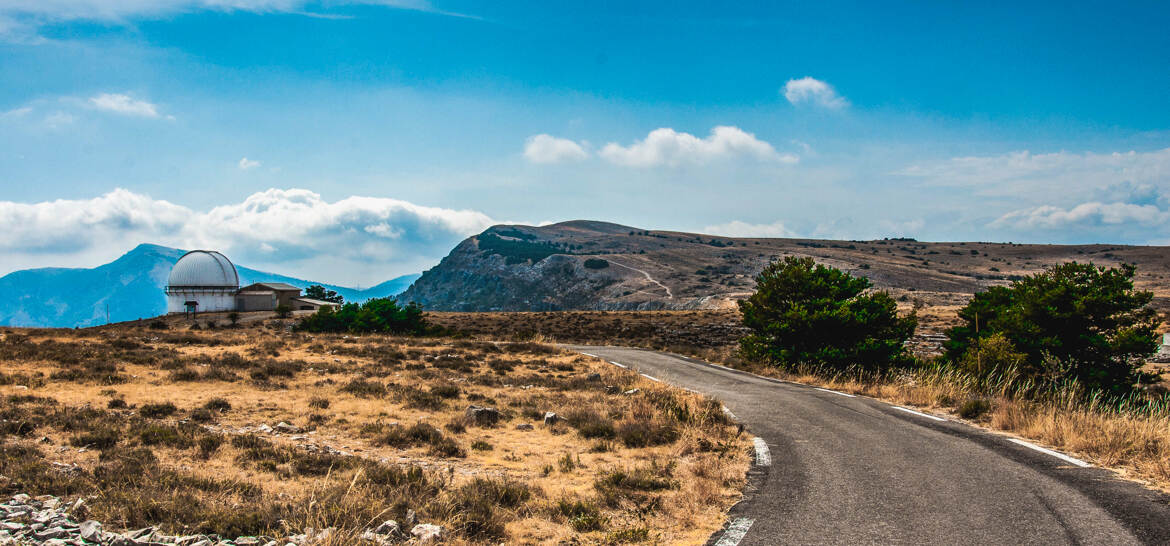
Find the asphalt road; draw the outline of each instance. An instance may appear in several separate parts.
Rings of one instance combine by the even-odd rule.
[[[770,465],[754,464],[744,500],[732,509],[728,528],[712,536],[711,543],[721,546],[742,545],[815,544],[1170,544],[1170,496],[1150,491],[1099,468],[1084,467],[965,424],[903,411],[883,402],[756,376],[679,356],[638,349],[614,347],[569,346],[667,382],[717,397],[749,431],[766,443]]]

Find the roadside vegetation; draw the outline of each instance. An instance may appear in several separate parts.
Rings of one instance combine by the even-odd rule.
[[[845,360],[784,357],[801,351],[813,355],[806,344],[767,348],[760,346],[770,331],[787,332],[807,328],[809,313],[795,313],[799,320],[782,327],[768,326],[766,321],[747,321],[735,310],[626,312],[588,311],[545,313],[426,313],[431,322],[471,335],[518,339],[543,339],[571,343],[638,346],[687,355],[757,373],[873,397],[963,419],[983,427],[1014,434],[1063,451],[1165,490],[1170,490],[1170,400],[1166,381],[1146,359],[1156,346],[1157,316],[1149,310],[1149,294],[1133,286],[1138,272],[1126,265],[1110,268],[1070,262],[1032,275],[1021,275],[1006,286],[991,289],[949,309],[917,309],[937,315],[948,314],[946,331],[936,327],[926,333],[943,343],[939,350],[907,356],[891,350],[893,358],[856,366]],[[835,303],[815,302],[818,309],[847,311],[831,319],[852,329],[865,321],[848,321],[848,297]],[[907,305],[898,312],[906,320],[916,309]],[[756,346],[746,351],[738,344],[741,338]],[[809,274],[819,282],[839,276]],[[914,336],[907,345],[922,342],[922,336]],[[901,333],[884,339],[904,339]],[[762,322],[760,331],[749,327]],[[861,295],[875,293],[868,287]]]
[[[1134,289],[1135,267],[1128,265],[1112,268],[1069,262],[978,294],[958,312],[963,323],[947,331],[946,354],[934,359],[917,359],[909,364],[890,342],[910,337],[912,322],[893,329],[890,305],[855,308],[860,284],[841,271],[790,258],[772,265],[757,278],[758,292],[741,304],[745,323],[753,332],[741,340],[741,349],[721,360],[752,371],[958,415],[986,426],[1037,440],[1165,488],[1170,487],[1170,398],[1156,376],[1143,368],[1158,346],[1156,330],[1161,321],[1150,305],[1152,294]],[[816,334],[810,317],[827,316],[818,325],[826,331]],[[865,354],[859,348],[884,347],[884,351]],[[880,291],[861,296],[886,301]]]
[[[360,534],[388,520],[441,525],[452,544],[648,542],[700,544],[722,524],[727,509],[739,499],[749,463],[750,441],[724,416],[719,402],[646,380],[636,374],[538,342],[497,342],[418,336],[291,332],[294,321],[242,322],[234,326],[224,323],[183,330],[178,322],[72,330],[4,329],[0,344],[0,494],[56,495],[68,503],[85,496],[86,516],[114,530],[158,525],[167,533],[284,537],[334,528],[326,544],[361,544]]]

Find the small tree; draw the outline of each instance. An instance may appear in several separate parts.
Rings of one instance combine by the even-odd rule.
[[[305,289],[305,296],[309,298],[335,303],[344,303],[344,297],[337,293],[336,291],[327,289],[320,285],[312,285]]]
[[[852,276],[840,270],[815,263],[812,258],[787,257],[782,261],[772,263],[756,277],[757,289],[751,297],[739,303],[744,322],[753,332],[740,341],[745,356],[778,365],[818,364],[840,369],[856,366],[871,370],[906,364],[911,361],[904,344],[916,327],[916,316],[898,317],[895,301],[885,292],[868,292],[872,285],[868,279]]]
[[[1010,350],[1024,355],[1019,367],[1022,375],[1047,384],[1074,379],[1090,390],[1101,390],[1114,394],[1125,394],[1142,376],[1139,369],[1158,346],[1155,331],[1160,322],[1155,311],[1147,305],[1152,301],[1152,293],[1134,290],[1133,283],[1136,267],[1126,264],[1114,269],[1071,262],[1052,267],[1043,272],[1020,279],[1005,287],[994,287],[977,295],[958,313],[964,323],[947,331],[947,357],[956,362],[970,361],[970,352],[986,347],[983,340],[998,335],[1010,342]]]
[[[292,309],[290,305],[284,304],[280,304],[275,308],[275,312],[278,318],[287,318],[291,315]]]
[[[240,318],[240,313],[233,311],[228,314],[228,318],[230,323],[233,327],[237,325]]]

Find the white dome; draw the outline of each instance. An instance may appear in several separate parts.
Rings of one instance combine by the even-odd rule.
[[[171,271],[168,281],[168,288],[188,287],[209,288],[239,288],[239,279],[235,268],[231,261],[222,254],[215,251],[195,250],[185,254],[176,262]]]

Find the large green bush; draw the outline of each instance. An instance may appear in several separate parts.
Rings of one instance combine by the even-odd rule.
[[[782,261],[772,263],[756,277],[757,288],[753,296],[739,303],[745,325],[753,332],[741,340],[742,352],[748,357],[787,367],[803,364],[827,366],[836,369],[857,368],[876,370],[906,364],[912,361],[903,345],[913,333],[917,323],[916,316],[898,317],[894,300],[887,293],[869,291],[872,285],[868,279],[853,276],[840,270],[815,263],[812,258],[787,257]]]
[[[1148,306],[1152,299],[1152,293],[1134,290],[1135,267],[1131,265],[1109,268],[1070,262],[1012,282],[1010,286],[992,288],[976,295],[958,314],[964,323],[947,331],[947,357],[953,361],[970,363],[975,352],[990,349],[988,340],[996,336],[1011,344],[1005,347],[1000,340],[998,352],[1022,355],[1016,368],[1024,378],[1033,380],[1040,386],[1075,380],[1089,390],[1099,390],[1114,394],[1126,394],[1143,376],[1138,370],[1157,347],[1155,329],[1160,322],[1155,311]],[[988,374],[995,369],[984,369]]]
[[[422,334],[427,330],[422,308],[413,303],[402,306],[394,298],[375,298],[362,303],[348,303],[335,310],[329,307],[322,307],[315,313],[305,317],[298,322],[295,329],[300,331],[317,332],[388,333]]]

